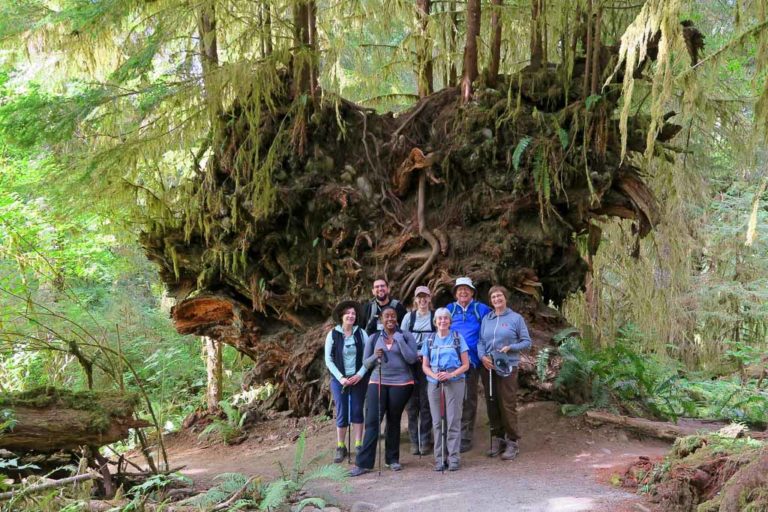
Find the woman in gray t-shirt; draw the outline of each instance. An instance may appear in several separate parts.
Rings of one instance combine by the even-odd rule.
[[[432,452],[432,422],[427,391],[427,381],[422,368],[421,357],[413,367],[414,383],[414,390],[407,406],[408,428],[411,445],[411,453],[415,455],[427,455]],[[420,353],[424,339],[437,330],[433,323],[434,313],[431,302],[431,292],[427,286],[418,286],[415,291],[414,298],[414,304],[415,308],[406,314],[401,324],[401,331],[412,333],[417,343],[417,348]]]

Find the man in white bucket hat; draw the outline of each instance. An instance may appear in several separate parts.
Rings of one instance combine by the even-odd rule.
[[[466,373],[466,395],[463,405],[462,415],[461,452],[471,450],[478,397],[478,383],[480,363],[477,348],[482,318],[492,310],[489,306],[474,299],[476,289],[471,278],[467,277],[458,277],[453,288],[453,294],[456,301],[448,305],[447,308],[451,314],[451,330],[460,333],[464,338],[469,348],[470,368]]]

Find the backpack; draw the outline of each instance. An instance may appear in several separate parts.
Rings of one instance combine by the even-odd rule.
[[[461,347],[459,333],[456,331],[452,331],[453,337],[453,347],[456,352],[460,362],[461,362]],[[429,354],[431,357],[431,353],[435,346],[435,341],[436,335],[434,332],[428,339],[429,343],[428,346],[429,350]]]
[[[429,332],[433,333],[437,331],[434,325],[434,311],[430,311],[430,322],[429,320],[430,329],[427,331],[414,331],[414,328],[416,320],[416,310],[412,310],[409,319],[408,331],[412,333],[422,333]]]
[[[479,301],[473,301],[472,312],[478,321],[478,322],[482,322],[482,318],[479,312]],[[451,314],[451,319],[455,313],[457,309],[460,310],[462,309],[454,302],[447,305],[446,307]]]
[[[378,318],[381,308],[375,300],[367,302],[366,309],[366,325],[360,326],[367,331],[371,325],[371,322],[374,321],[374,328],[378,323]],[[394,308],[399,304],[399,300],[392,298],[388,305]],[[374,317],[374,308],[378,308],[378,311]]]

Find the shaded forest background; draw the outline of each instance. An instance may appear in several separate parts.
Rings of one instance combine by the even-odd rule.
[[[242,108],[242,118],[257,127],[266,111],[289,94],[293,122],[318,104],[340,117],[350,101],[371,114],[412,111],[419,98],[460,82],[469,5],[461,2],[434,2],[427,25],[416,2],[221,2],[27,2],[7,3],[0,12],[3,47],[0,96],[0,393],[43,387],[142,389],[161,427],[174,431],[193,410],[216,404],[206,397],[206,356],[222,353],[225,389],[215,397],[238,403],[269,400],[270,384],[252,376],[252,362],[230,346],[177,334],[169,318],[171,304],[166,286],[178,264],[169,253],[164,284],[145,254],[147,234],[194,216],[206,198],[206,170],[220,141],[222,112]],[[536,370],[545,377],[548,358],[558,356],[564,361],[556,386],[578,391],[567,397],[573,413],[592,407],[617,407],[651,417],[714,416],[761,424],[768,409],[764,386],[768,329],[768,213],[763,111],[766,9],[763,2],[647,2],[667,29],[689,19],[705,37],[706,47],[692,71],[680,41],[667,42],[672,56],[647,65],[656,82],[638,83],[626,109],[657,119],[668,111],[679,112],[680,135],[657,152],[632,157],[658,200],[660,222],[641,240],[631,220],[601,220],[602,241],[592,255],[588,233],[574,235],[584,266],[591,266],[589,287],[557,302],[559,311],[582,335],[562,334],[558,347],[537,353]],[[579,41],[576,20],[596,15],[604,47],[616,46],[641,7],[631,2],[482,2],[478,92],[487,87],[494,16],[501,16],[500,73],[513,76],[538,58],[554,63],[576,62],[565,41]],[[270,184],[284,180],[269,151],[250,177],[253,211],[265,213],[279,200]],[[313,37],[296,47],[295,21],[304,9],[317,9]],[[308,127],[295,124],[281,144],[299,154],[314,120],[308,113]],[[240,255],[211,251],[221,269],[238,268]],[[583,90],[584,104],[608,103],[609,92]],[[281,89],[294,71],[292,86],[303,81],[305,96]],[[365,298],[370,276],[361,275],[355,293]],[[317,325],[326,320],[330,305],[312,311]],[[249,110],[243,98],[269,108]],[[605,115],[619,123],[619,106]],[[519,143],[512,158],[525,162]],[[531,40],[545,44],[532,55]],[[191,286],[207,282],[203,272]]]

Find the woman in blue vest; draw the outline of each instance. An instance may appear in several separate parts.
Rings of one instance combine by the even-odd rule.
[[[330,385],[335,405],[337,433],[337,446],[333,462],[340,463],[347,455],[349,449],[346,445],[345,439],[350,422],[353,428],[355,448],[359,449],[362,443],[364,418],[363,407],[367,384],[365,377],[367,369],[363,364],[364,347],[368,340],[367,333],[356,325],[359,305],[356,301],[346,300],[338,304],[333,312],[333,320],[337,324],[328,334],[325,341],[325,363],[331,374]]]

